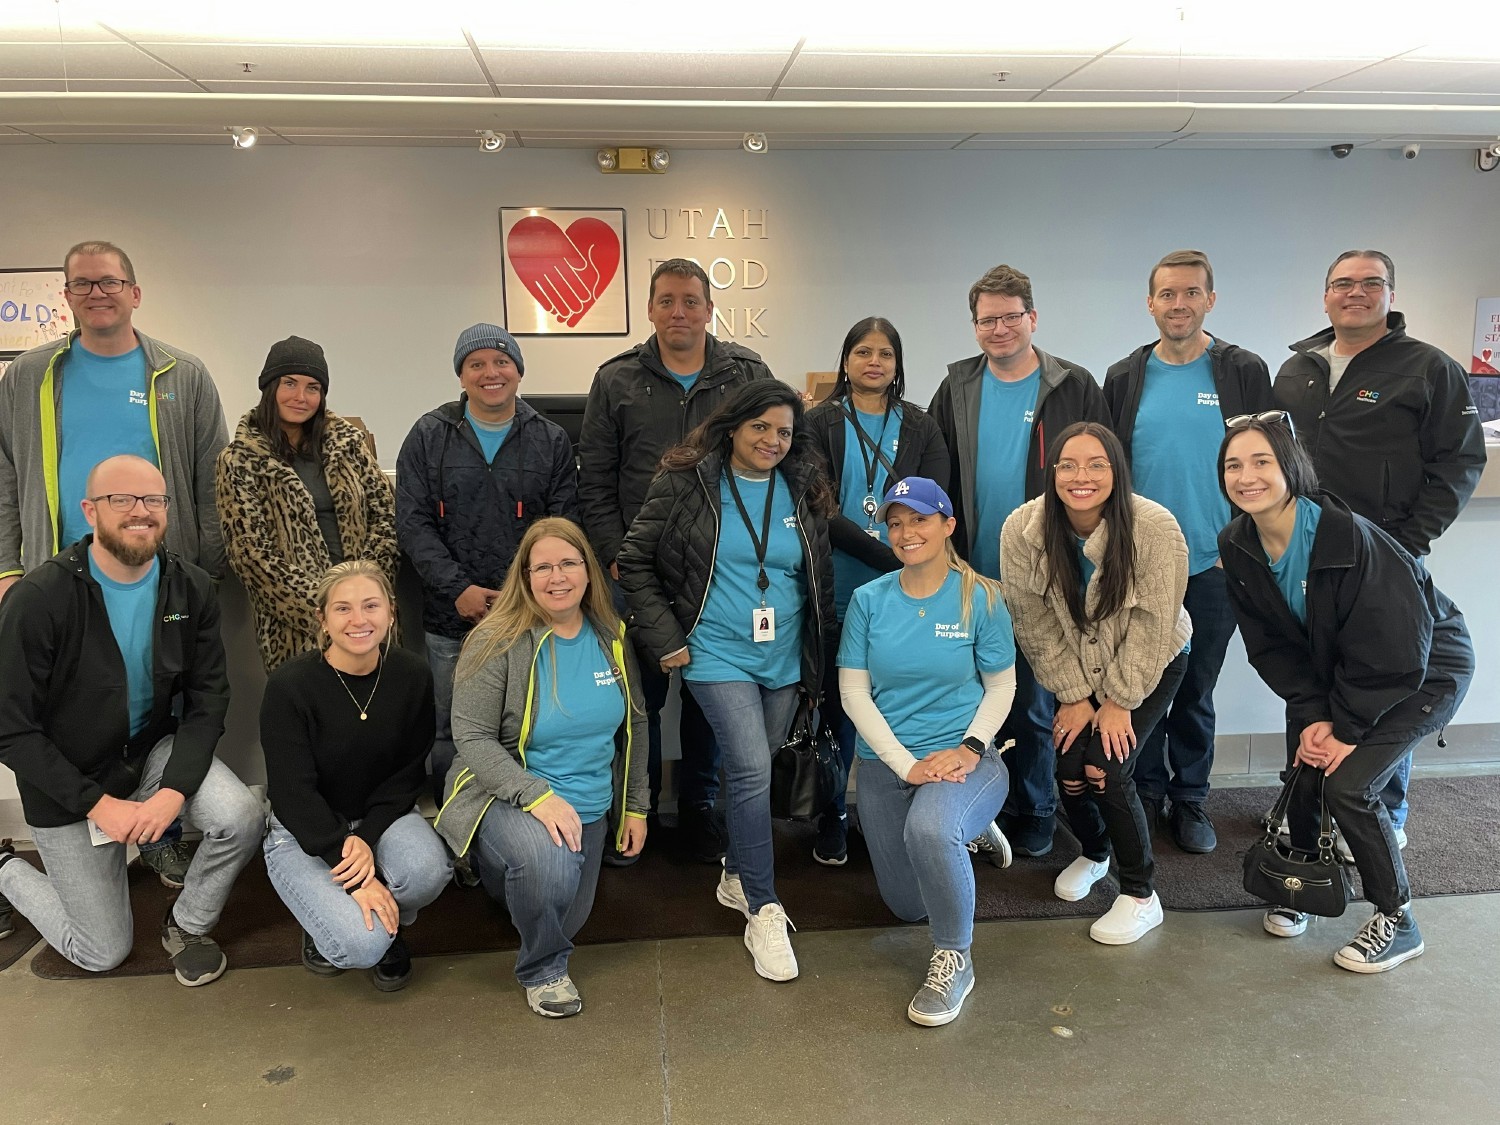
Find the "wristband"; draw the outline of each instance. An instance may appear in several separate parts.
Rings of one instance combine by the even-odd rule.
[[[982,757],[986,748],[985,744],[975,736],[966,736],[960,743],[961,747],[970,751],[978,756]]]

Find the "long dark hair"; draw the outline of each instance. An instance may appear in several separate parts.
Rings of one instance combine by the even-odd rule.
[[[882,317],[867,317],[853,325],[844,339],[838,364],[836,382],[829,395],[830,399],[850,396],[851,383],[847,373],[847,363],[854,347],[866,336],[873,332],[878,332],[886,336],[892,346],[895,362],[895,376],[887,391],[887,403],[892,404],[905,399],[905,374],[902,342],[899,333],[890,321]]]
[[[1249,432],[1261,433],[1269,445],[1287,485],[1288,491],[1287,504],[1294,503],[1298,497],[1310,495],[1319,490],[1319,482],[1314,464],[1285,421],[1266,422],[1253,417],[1247,421],[1227,429],[1218,454],[1218,486],[1233,510],[1239,511],[1224,483],[1224,464],[1229,443],[1236,437]]]
[[[255,424],[265,437],[273,456],[289,465],[299,453],[321,463],[327,424],[326,393],[320,394],[317,408],[313,416],[302,426],[301,434],[302,440],[299,446],[293,446],[281,424],[276,396],[280,381],[279,377],[270,382],[263,391],[255,413]]]
[[[1043,537],[1046,560],[1048,588],[1065,603],[1075,624],[1081,629],[1103,622],[1121,610],[1134,584],[1133,490],[1129,466],[1121,442],[1111,429],[1099,423],[1086,421],[1069,424],[1054,440],[1047,465],[1043,495]],[[1103,507],[1101,517],[1108,525],[1108,540],[1097,578],[1100,593],[1093,615],[1086,613],[1075,533],[1068,518],[1067,509],[1057,492],[1055,463],[1068,441],[1077,436],[1093,436],[1101,443],[1112,468],[1112,490]]]
[[[663,471],[674,472],[694,469],[711,453],[718,453],[727,472],[732,448],[732,432],[744,423],[759,417],[772,407],[785,406],[791,408],[793,419],[793,437],[788,453],[778,467],[783,470],[805,468],[810,478],[809,499],[814,511],[827,517],[838,509],[829,483],[826,465],[805,424],[805,410],[801,396],[790,386],[774,378],[752,380],[736,389],[724,404],[685,437],[683,443],[666,451],[659,465]]]

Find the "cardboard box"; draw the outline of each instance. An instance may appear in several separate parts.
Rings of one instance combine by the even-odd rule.
[[[808,372],[806,378],[806,390],[812,397],[812,405],[820,403],[828,397],[837,381],[838,376],[836,372]]]

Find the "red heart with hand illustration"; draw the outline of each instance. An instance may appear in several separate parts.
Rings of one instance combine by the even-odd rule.
[[[621,240],[607,223],[595,217],[578,218],[565,231],[549,218],[532,215],[514,224],[507,238],[506,250],[515,272],[533,298],[559,322],[574,328],[595,304],[614,277],[621,261]]]
[[[1485,363],[1491,362],[1494,354],[1492,349],[1486,348],[1481,351],[1481,357]]]

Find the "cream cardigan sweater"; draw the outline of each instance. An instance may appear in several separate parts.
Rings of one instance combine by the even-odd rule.
[[[1188,551],[1176,519],[1165,507],[1139,495],[1134,497],[1135,583],[1120,611],[1093,630],[1081,630],[1072,619],[1064,600],[1048,591],[1042,531],[1044,496],[1028,501],[1008,516],[1001,533],[1001,563],[1005,601],[1012,617],[1017,641],[1032,667],[1038,682],[1065,704],[1097,696],[1134,711],[1155,688],[1166,665],[1185,647],[1193,631],[1183,603],[1188,578]],[[1086,592],[1085,607],[1091,611],[1097,602],[1109,527],[1103,520],[1084,544],[1084,554],[1097,567]]]

